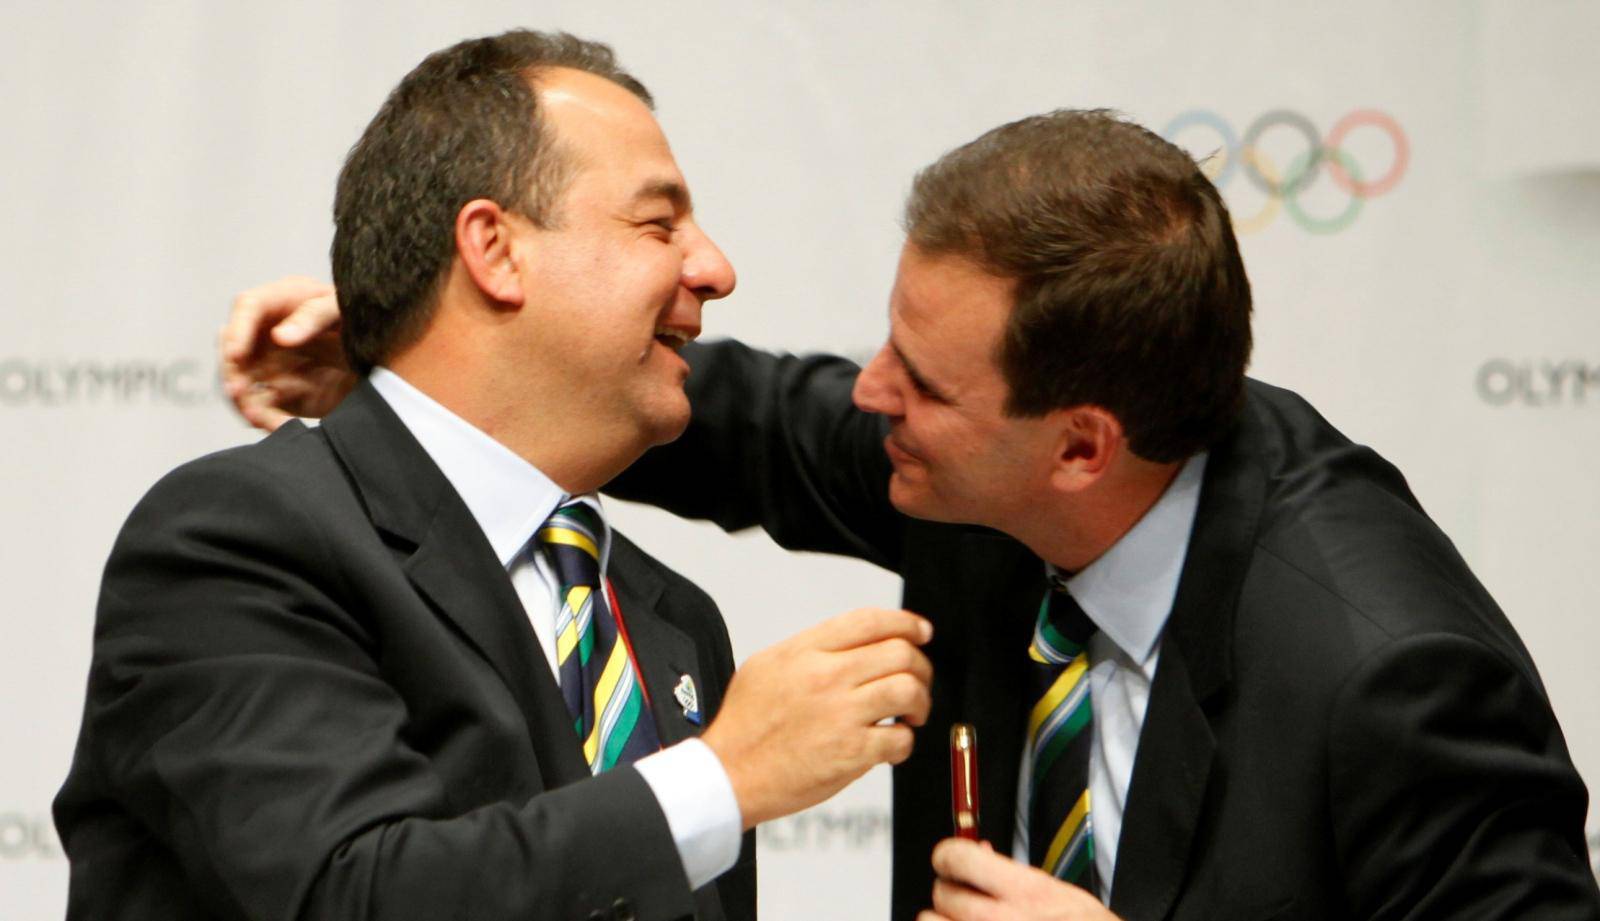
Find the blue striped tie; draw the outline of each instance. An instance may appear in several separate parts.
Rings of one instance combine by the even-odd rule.
[[[620,764],[627,764],[660,748],[654,720],[645,701],[640,678],[605,597],[599,570],[606,523],[592,507],[575,498],[558,507],[535,536],[558,578],[562,603],[555,630],[561,689],[591,772],[596,774]]]
[[[1080,886],[1098,897],[1088,778],[1093,719],[1088,680],[1088,660],[1085,644],[1095,627],[1068,592],[1054,589],[1046,591],[1029,651],[1035,704],[1030,714],[1027,752],[1031,769],[1028,829],[1030,863],[1061,879]]]

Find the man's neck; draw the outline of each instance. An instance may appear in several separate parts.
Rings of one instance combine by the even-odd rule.
[[[583,415],[549,387],[542,387],[523,372],[514,380],[500,380],[490,356],[442,354],[435,350],[412,349],[393,357],[387,367],[422,393],[517,454],[570,494],[594,492],[641,456],[647,445],[632,443],[574,417]]]
[[[1029,510],[1001,529],[1020,541],[1043,560],[1070,574],[1080,571],[1102,556],[1135,526],[1160,499],[1183,467],[1182,462],[1163,464],[1141,462],[1080,493],[1060,494],[1032,504]]]

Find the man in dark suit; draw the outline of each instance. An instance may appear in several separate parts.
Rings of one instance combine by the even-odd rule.
[[[680,347],[699,333],[702,304],[733,289],[733,270],[695,221],[686,186],[650,110],[650,95],[598,45],[562,35],[517,32],[463,43],[429,57],[402,81],[352,151],[338,182],[333,261],[345,312],[345,351],[364,379],[320,427],[286,426],[260,444],[203,458],[168,475],[139,503],[115,545],[104,579],[82,735],[55,813],[72,870],[69,918],[590,919],[753,918],[755,899],[752,826],[823,800],[873,764],[907,756],[910,726],[927,714],[926,622],[902,611],[854,611],[753,657],[735,683],[727,631],[705,594],[606,527],[594,491],[651,445],[676,437],[689,417]]]
[[[691,357],[694,420],[682,440],[650,454],[612,489],[732,529],[761,525],[786,547],[856,555],[902,574],[905,606],[933,620],[934,706],[911,758],[894,770],[894,918],[908,918],[1329,919],[1600,918],[1583,838],[1586,798],[1532,662],[1509,623],[1389,463],[1341,435],[1296,395],[1244,379],[1250,344],[1250,290],[1222,199],[1185,154],[1148,131],[1101,112],[1058,112],[998,127],[919,173],[906,210],[907,242],[890,302],[890,339],[864,370],[837,359],[777,357],[722,343]],[[1063,823],[1031,832],[1041,817],[1033,761],[1051,747],[1028,656],[1066,592],[1089,618],[1081,665],[1093,713],[1085,744],[1088,853],[1073,886],[1036,867]],[[945,737],[958,720],[978,727],[984,848],[947,836]]]
[[[1345,438],[1296,395],[1244,379],[1250,346],[1250,291],[1222,199],[1187,156],[1151,133],[1101,112],[1059,112],[1003,126],[945,156],[917,178],[907,210],[908,239],[890,305],[890,340],[864,370],[840,359],[775,357],[728,342],[691,352],[693,420],[683,439],[653,451],[609,488],[732,529],[761,525],[783,546],[860,556],[903,575],[906,606],[933,619],[934,704],[911,758],[894,770],[894,918],[1350,919],[1599,918],[1600,905],[1581,836],[1586,798],[1530,658],[1504,617],[1389,463]],[[978,726],[984,848],[948,836],[946,734],[957,720]],[[1038,768],[1062,725],[1085,727],[1065,748],[1083,759],[1081,813],[1040,823],[1059,777]],[[1029,658],[1075,608],[1088,626],[1070,663]],[[1033,682],[1042,670],[1055,691],[1075,670],[1090,711],[1067,719]]]

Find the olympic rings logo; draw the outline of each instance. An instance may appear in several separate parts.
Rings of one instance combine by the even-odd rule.
[[[1230,123],[1212,111],[1193,109],[1171,119],[1160,134],[1171,143],[1179,143],[1179,135],[1195,138],[1195,129],[1210,129],[1222,141],[1219,153],[1206,170],[1220,191],[1239,173],[1265,196],[1265,203],[1253,214],[1234,217],[1234,227],[1240,234],[1258,232],[1284,211],[1306,231],[1325,235],[1342,231],[1356,219],[1367,200],[1387,193],[1399,183],[1409,166],[1410,152],[1407,137],[1395,119],[1381,111],[1370,109],[1353,110],[1338,120],[1324,137],[1306,115],[1292,110],[1277,109],[1266,112],[1250,124],[1241,139]],[[1343,146],[1350,134],[1363,126],[1375,128],[1386,135],[1393,151],[1391,163],[1383,175],[1368,179],[1359,163]],[[1323,172],[1349,198],[1343,209],[1330,216],[1313,215],[1302,202],[1303,194]],[[1306,148],[1291,159],[1282,173],[1263,150],[1261,139],[1272,128],[1286,128],[1302,136]]]

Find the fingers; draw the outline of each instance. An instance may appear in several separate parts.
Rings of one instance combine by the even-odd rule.
[[[845,679],[858,685],[865,684],[886,676],[899,673],[907,673],[917,678],[925,685],[932,682],[932,666],[926,656],[914,645],[902,638],[896,637],[843,653],[845,660],[843,667]]]
[[[324,417],[358,382],[345,360],[339,337],[340,317],[334,289],[325,282],[303,277],[289,277],[243,292],[235,300],[227,322],[219,334],[222,386],[240,414],[252,425],[271,431],[294,416]]]
[[[275,405],[276,395],[270,386],[264,384],[248,386],[232,398],[236,408],[243,418],[251,425],[269,432],[273,431],[294,416]]]
[[[860,608],[832,618],[809,631],[818,648],[835,651],[855,648],[893,638],[899,638],[916,645],[924,645],[932,637],[932,625],[924,618],[904,610],[874,608]]]
[[[942,879],[936,879],[933,894],[934,909],[941,915],[955,921],[999,921],[1006,916],[1000,903],[988,895],[968,887]]]
[[[817,689],[828,687],[849,693],[855,720],[861,725],[870,725],[889,718],[900,718],[917,727],[925,723],[931,704],[929,689],[934,673],[928,658],[913,644],[929,634],[924,620],[908,612],[882,609],[859,609],[821,625],[819,634],[810,637],[833,662],[818,675],[822,682]],[[892,635],[854,648],[840,643],[885,633]]]
[[[938,877],[934,891],[934,908],[956,921],[976,921],[988,918],[1038,918],[1113,921],[1115,917],[1096,898],[1085,891],[1032,867],[996,853],[990,848],[968,840],[952,838],[940,842],[933,851],[932,864]]]
[[[219,343],[225,361],[245,362],[251,355],[266,329],[295,313],[299,307],[309,300],[330,295],[334,289],[327,283],[304,277],[290,276],[246,291],[235,297],[229,317],[219,336]]]
[[[320,334],[337,329],[341,319],[336,295],[332,288],[328,288],[327,293],[310,298],[301,303],[289,316],[272,328],[271,337],[277,345],[287,348],[302,346]]]
[[[877,764],[903,762],[914,747],[911,724],[879,724],[893,716],[919,726],[927,720],[932,667],[916,645],[929,639],[932,627],[920,617],[900,610],[861,609],[835,618],[749,657],[730,683],[718,715],[701,737],[727,770],[746,827],[808,807],[827,798]]]
[[[914,734],[909,726],[897,724],[886,724],[881,726],[873,726],[866,729],[868,736],[867,751],[870,762],[866,767],[881,763],[899,764],[905,761],[911,754],[914,746]]]
[[[931,704],[931,697],[928,682],[908,673],[900,673],[880,678],[857,689],[857,700],[864,709],[857,718],[869,724],[890,718],[898,718],[913,726],[925,725]]]
[[[950,838],[938,843],[932,854],[933,867],[938,877],[991,893],[1011,892],[1028,881],[1038,871],[967,839]]]

